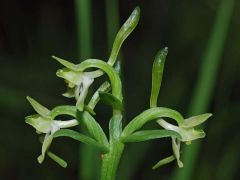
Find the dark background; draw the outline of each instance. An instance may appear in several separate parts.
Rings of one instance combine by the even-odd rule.
[[[79,54],[74,1],[61,0],[41,1],[34,1],[0,0],[0,7],[0,135],[0,177],[5,180],[20,179],[78,179],[78,165],[82,158],[78,156],[78,143],[68,139],[55,140],[52,148],[68,161],[68,169],[63,169],[47,158],[45,162],[40,166],[35,159],[39,155],[41,146],[33,128],[24,123],[24,117],[34,112],[24,97],[30,95],[49,108],[62,104],[68,104],[73,102],[62,97],[61,93],[65,91],[65,83],[54,74],[61,66],[49,57],[53,54],[70,60],[75,63],[80,62]],[[125,121],[128,121],[148,107],[151,87],[151,68],[154,57],[159,48],[169,46],[169,54],[167,58],[159,101],[159,105],[175,109],[187,117],[193,92],[199,78],[200,69],[213,29],[221,0],[204,0],[200,1],[186,0],[178,0],[126,1],[120,0],[119,5],[120,25],[124,22],[135,7],[139,5],[141,9],[141,18],[138,26],[125,42],[122,49],[125,110],[126,114]],[[200,153],[193,169],[194,179],[238,179],[239,174],[237,170],[240,166],[239,116],[240,108],[240,21],[240,0],[235,0],[233,11],[227,30],[223,48],[220,52],[216,75],[206,109],[215,115],[206,123],[205,128],[207,135],[205,139],[201,141]],[[170,140],[163,139],[128,147],[127,146],[119,172],[120,179],[128,179],[123,175],[127,172],[130,179],[170,179],[176,167],[176,161],[157,170],[151,170],[152,165],[171,152]],[[105,1],[92,1],[91,9],[92,21],[92,54],[91,58],[107,59],[109,54],[107,40]],[[110,111],[106,108],[97,108],[101,118]],[[134,167],[128,167],[133,156],[139,156],[137,163]],[[105,119],[100,122],[105,128],[109,120]]]

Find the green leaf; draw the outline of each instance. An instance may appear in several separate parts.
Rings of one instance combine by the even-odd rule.
[[[37,113],[44,117],[49,119],[50,117],[50,110],[49,110],[45,107],[43,106],[35,100],[32,98],[28,96],[27,95],[27,99]]]
[[[58,57],[54,56],[51,57],[56,60],[64,66],[72,70],[77,71],[77,69],[76,65],[68,61]]]
[[[152,86],[150,100],[150,108],[157,107],[157,102],[160,89],[162,80],[163,73],[165,61],[168,52],[168,48],[166,47],[162,49],[157,53],[157,54],[154,60],[152,70]]]
[[[156,119],[157,118],[166,117],[174,119],[180,126],[183,122],[183,118],[182,115],[178,112],[174,110],[168,108],[160,107],[155,107],[157,108],[153,108],[146,110],[137,116],[132,120],[130,122],[124,129],[122,133],[124,135],[122,136],[127,136],[139,129],[148,122]]]
[[[123,137],[121,141],[125,143],[128,142],[138,142],[150,140],[155,139],[167,137],[174,137],[181,138],[181,136],[177,133],[175,131],[165,130],[141,130],[143,131],[138,131],[128,136],[124,137]]]
[[[111,89],[110,83],[107,81],[104,82],[104,83],[100,85],[100,86],[93,95],[87,106],[93,111],[96,105],[99,101],[100,99],[99,94],[100,90],[102,92],[109,92]]]
[[[76,118],[77,110],[78,109],[74,106],[66,105],[61,105],[63,106],[58,106],[52,109],[51,113],[50,114],[51,118],[53,119],[58,116],[61,115],[69,115],[75,118]]]
[[[156,163],[152,168],[154,170],[160,167],[161,166],[165,165],[175,160],[176,159],[174,155],[172,155],[170,156],[165,158]]]
[[[189,128],[194,127],[201,124],[207,120],[208,118],[212,116],[212,114],[210,113],[206,113],[204,114],[203,114],[195,116],[189,118],[184,120],[183,125],[184,128]]]
[[[93,136],[96,141],[103,145],[107,147],[109,146],[108,140],[104,132],[101,127],[95,119],[86,111],[78,111],[77,114],[77,118],[81,123],[85,125],[87,129],[91,136]]]
[[[99,92],[100,99],[105,103],[108,105],[112,106],[113,109],[122,110],[123,110],[123,106],[121,101],[111,94],[109,93],[103,92]]]
[[[75,131],[68,129],[62,129],[53,134],[54,138],[61,137],[68,137],[73,139],[84,143],[90,145],[94,146],[100,149],[105,152],[109,151],[108,150],[108,147],[105,146],[99,143],[95,140],[92,138]]]
[[[62,167],[65,168],[67,167],[67,162],[65,161],[61,158],[53,153],[49,151],[47,153],[48,156]]]
[[[109,63],[112,67],[113,66],[115,62],[120,49],[122,44],[125,40],[131,33],[135,28],[137,25],[139,21],[140,15],[140,8],[138,7],[136,7],[133,12],[132,12],[130,16],[122,26],[117,34],[115,39],[114,42],[111,53],[110,57],[108,61],[108,65]]]

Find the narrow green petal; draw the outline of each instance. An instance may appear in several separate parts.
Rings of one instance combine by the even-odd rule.
[[[157,102],[160,89],[162,80],[163,73],[165,61],[168,52],[168,48],[166,46],[165,48],[160,50],[157,54],[154,60],[152,70],[152,86],[150,100],[150,107],[157,107]]]
[[[79,111],[83,111],[84,107],[85,98],[87,97],[88,91],[89,88],[92,83],[93,83],[94,79],[86,77],[84,77],[82,83],[82,85],[80,91],[80,95],[77,100],[76,104],[76,108],[77,107]]]
[[[68,61],[58,57],[54,56],[51,57],[56,60],[63,65],[68,68],[72,70],[76,71],[76,65]]]
[[[68,82],[69,86],[69,87],[73,88],[75,84],[76,85],[80,85],[82,83],[84,74],[85,73],[81,72],[74,71],[68,68],[62,68],[64,69],[59,69],[56,73],[57,76],[64,79]]]
[[[180,128],[179,132],[178,132],[181,136],[181,138],[182,136],[181,141],[186,142],[195,140],[200,138],[204,138],[205,136],[205,132],[202,130],[197,130],[193,128],[185,129],[187,128]]]
[[[71,98],[75,97],[75,88],[72,88],[68,87],[66,92],[62,94],[64,97]]]
[[[46,133],[50,132],[51,130],[51,126],[53,122],[54,121],[52,121],[48,119],[46,119],[37,114],[35,115],[28,116],[25,118],[25,122],[30,125],[34,127],[37,131],[37,132]]]
[[[67,162],[65,161],[61,158],[55,154],[49,151],[47,153],[48,156],[62,167],[65,168],[67,167]]]
[[[45,107],[43,106],[35,100],[32,98],[28,96],[27,95],[27,99],[37,113],[46,118],[49,118],[50,116],[50,110],[49,110]]]
[[[210,113],[206,113],[204,114],[203,114],[195,116],[189,118],[184,120],[183,125],[184,128],[189,128],[194,127],[201,124],[207,120],[208,118],[212,116],[212,114]]]
[[[156,163],[152,168],[154,170],[160,167],[161,166],[165,165],[175,160],[176,159],[174,155],[172,155],[170,156],[165,158]]]
[[[53,139],[53,135],[50,135],[46,134],[43,142],[42,148],[42,152],[40,156],[38,157],[38,161],[40,164],[44,161],[45,157],[45,154],[47,150],[51,144],[51,143]]]
[[[180,141],[178,139],[174,138],[172,138],[172,147],[174,155],[177,161],[177,163],[180,169],[181,168],[183,167],[183,164],[181,160],[180,159]]]

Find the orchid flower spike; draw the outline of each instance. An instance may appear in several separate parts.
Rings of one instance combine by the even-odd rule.
[[[173,125],[169,123],[162,119],[157,120],[157,123],[162,127],[167,130],[171,130],[176,132],[181,135],[181,139],[177,138],[172,138],[172,143],[173,153],[177,161],[179,167],[183,167],[183,163],[180,160],[180,144],[181,142],[185,142],[187,145],[192,143],[190,142],[192,141],[200,138],[204,138],[205,137],[205,133],[202,129],[198,130],[193,127],[195,127],[201,124],[207,120],[208,118],[212,116],[212,114],[208,113],[204,114],[203,114],[196,116],[194,116],[184,120],[182,125],[178,126]]]
[[[35,128],[37,133],[39,134],[44,133],[45,135],[44,140],[42,146],[42,150],[41,154],[38,158],[38,162],[41,163],[44,161],[45,155],[49,148],[53,139],[53,134],[62,128],[67,128],[75,126],[79,124],[77,120],[75,119],[70,120],[66,121],[54,120],[54,118],[51,114],[51,111],[45,107],[40,104],[35,100],[30,97],[27,97],[27,99],[38,114],[27,116],[25,122]]]

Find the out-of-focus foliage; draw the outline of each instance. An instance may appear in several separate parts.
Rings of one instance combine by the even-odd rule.
[[[33,134],[33,130],[24,124],[24,116],[33,113],[24,96],[30,95],[42,100],[43,104],[50,108],[58,104],[73,103],[58,95],[65,91],[64,84],[56,77],[54,72],[59,68],[58,64],[49,57],[54,54],[67,59],[75,59],[75,63],[79,63],[77,43],[78,43],[74,1],[16,1],[1,0],[0,5],[0,105],[1,110],[0,143],[0,179],[77,179],[78,169],[78,144],[70,141],[59,140],[63,143],[52,144],[53,149],[57,149],[72,165],[63,170],[47,158],[45,164],[40,167],[35,159],[41,153],[36,153],[40,148],[36,138]],[[161,88],[159,105],[173,108],[183,113],[187,111],[194,87],[196,83],[200,65],[214,22],[220,1],[212,0],[196,1],[178,0],[168,1],[138,1],[119,1],[120,19],[122,23],[136,5],[140,5],[142,13],[139,25],[136,30],[123,46],[122,56],[123,64],[124,86],[126,98],[124,103],[131,108],[125,109],[125,121],[129,120],[149,106],[152,61],[158,48],[168,46],[169,50],[168,60],[165,65],[165,72]],[[212,112],[214,116],[206,125],[206,137],[202,143],[200,155],[193,173],[197,179],[237,179],[240,159],[239,150],[240,146],[239,139],[240,135],[239,131],[240,87],[240,53],[239,49],[240,43],[240,2],[236,0],[233,14],[222,53],[213,94],[208,112]],[[153,171],[150,167],[154,164],[156,158],[161,159],[171,153],[171,144],[167,141],[159,146],[156,142],[139,144],[126,149],[123,156],[122,163],[119,170],[119,179],[168,179],[177,164],[173,163]],[[105,1],[92,1],[92,21],[93,41],[92,56],[101,59],[106,59],[110,52],[106,52],[107,46]],[[106,113],[109,109],[96,107],[102,124],[107,129]]]

